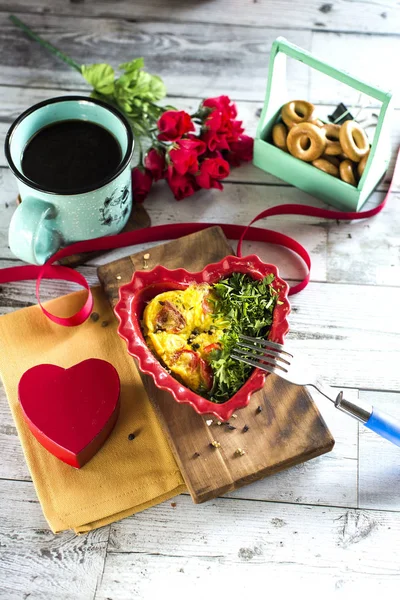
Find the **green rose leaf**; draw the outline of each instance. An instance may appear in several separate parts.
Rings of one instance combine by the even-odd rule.
[[[151,98],[148,98],[154,101],[158,101],[166,96],[166,88],[161,78],[152,74],[150,84],[150,90]]]
[[[144,59],[142,58],[137,58],[125,63],[123,63],[119,65],[119,69],[125,71],[126,73],[130,73],[136,71],[137,71],[144,67]]]
[[[111,95],[114,91],[114,70],[110,65],[103,63],[99,64],[83,65],[81,71],[84,78],[92,85],[95,90],[104,95]]]

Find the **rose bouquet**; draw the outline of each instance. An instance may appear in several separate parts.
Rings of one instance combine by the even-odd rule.
[[[141,57],[118,66],[121,73],[117,76],[112,66],[107,64],[80,65],[71,58],[40,37],[14,15],[11,20],[29,36],[80,73],[93,88],[90,95],[115,106],[125,114],[132,128],[138,150],[138,163],[132,170],[132,185],[136,201],[143,202],[155,181],[165,179],[177,200],[182,200],[202,188],[223,189],[221,181],[229,175],[231,166],[238,166],[243,161],[251,161],[253,152],[253,139],[245,134],[241,121],[237,120],[237,110],[235,104],[225,95],[203,100],[196,112],[192,115],[169,106],[162,107],[156,103],[166,96],[166,88],[161,78],[144,71],[144,61]]]
[[[202,188],[223,188],[221,181],[229,175],[230,166],[237,166],[243,161],[251,161],[253,150],[253,139],[245,135],[241,121],[236,120],[237,112],[236,108],[227,95],[204,100],[195,114],[191,115],[183,111],[167,110],[158,119],[151,146],[132,172],[132,180],[135,197],[139,202],[144,200],[154,181],[165,178],[176,199],[181,200]]]

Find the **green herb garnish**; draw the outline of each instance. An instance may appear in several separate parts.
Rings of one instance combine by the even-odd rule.
[[[220,341],[223,349],[213,351],[210,357],[210,362],[213,372],[213,386],[209,394],[209,399],[216,403],[223,403],[230,399],[243,385],[251,374],[252,367],[231,358],[231,351],[236,344],[240,333],[246,335],[256,337],[262,337],[266,335],[271,325],[278,294],[272,285],[274,278],[272,274],[261,280],[254,280],[248,274],[236,273],[212,286],[217,296],[213,302],[213,318],[219,322],[227,325],[226,331]]]

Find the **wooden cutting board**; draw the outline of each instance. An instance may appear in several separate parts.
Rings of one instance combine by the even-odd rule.
[[[253,395],[248,406],[237,411],[236,418],[231,418],[229,424],[219,424],[214,417],[198,415],[189,405],[178,404],[169,393],[158,389],[149,376],[142,375],[143,382],[159,417],[188,489],[195,503],[200,503],[228,492],[247,484],[330,451],[335,442],[306,388],[294,386],[273,375],[267,377],[264,388]],[[116,261],[98,268],[98,275],[113,307],[118,300],[118,290],[120,286],[130,281],[135,270],[150,269],[159,264],[169,268],[184,268],[190,271],[200,271],[206,264],[214,262],[233,252],[222,231],[218,226],[205,230]],[[218,449],[210,445],[215,439],[222,445]],[[246,453],[238,456],[235,452],[239,447]],[[212,424],[206,424],[212,418]]]

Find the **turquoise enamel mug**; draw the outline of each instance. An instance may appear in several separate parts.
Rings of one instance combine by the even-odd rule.
[[[86,240],[119,233],[124,227],[130,215],[132,206],[131,165],[134,143],[131,127],[125,117],[116,109],[98,100],[82,96],[64,96],[47,100],[33,106],[19,116],[11,126],[7,134],[5,144],[5,154],[9,165],[17,179],[20,197],[22,201],[13,215],[9,230],[9,243],[11,251],[19,258],[29,263],[42,264],[63,246],[77,241]],[[101,126],[113,135],[121,151],[121,159],[116,168],[103,179],[93,184],[64,192],[57,191],[55,184],[50,190],[26,177],[22,169],[22,161],[24,150],[36,134],[45,128],[64,121],[82,121]]]

